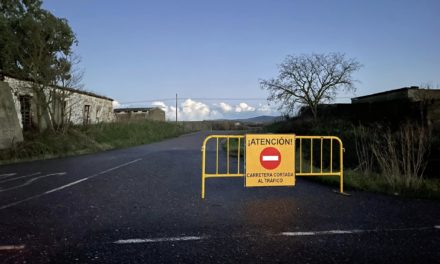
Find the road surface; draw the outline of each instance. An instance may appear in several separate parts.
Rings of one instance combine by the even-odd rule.
[[[347,190],[352,196],[344,196],[333,192],[331,187],[297,178],[296,187],[243,188],[243,178],[207,180],[205,201],[200,199],[201,179],[201,145],[208,132],[200,132],[153,144],[75,157],[0,166],[0,263],[416,263],[440,263],[440,202],[434,201],[408,199],[365,192]],[[214,149],[208,148],[209,155]]]

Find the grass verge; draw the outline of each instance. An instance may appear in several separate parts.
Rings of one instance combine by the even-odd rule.
[[[12,163],[21,161],[52,158],[83,154],[118,148],[127,147],[151,143],[180,135],[185,132],[182,127],[178,127],[173,123],[150,121],[132,121],[134,122],[111,123],[104,123],[86,126],[78,126],[72,127],[64,133],[45,132],[43,133],[25,133],[25,142],[17,143],[10,149],[0,151],[0,164]]]
[[[420,186],[415,187],[407,187],[403,185],[391,187],[380,175],[366,175],[360,172],[350,170],[344,171],[344,190],[349,192],[351,190],[360,190],[381,193],[397,196],[400,196],[413,198],[440,199],[440,180],[436,179],[424,179]],[[339,187],[339,177],[315,176],[317,177],[307,177],[307,179],[337,187]]]

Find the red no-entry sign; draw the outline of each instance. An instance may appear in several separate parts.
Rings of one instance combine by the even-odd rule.
[[[245,186],[248,187],[273,186],[295,186],[295,135],[291,134],[246,134],[246,171]]]
[[[272,170],[276,168],[280,165],[281,161],[281,154],[278,149],[277,149],[273,147],[267,147],[262,150],[260,154],[260,162],[261,164],[265,169]]]

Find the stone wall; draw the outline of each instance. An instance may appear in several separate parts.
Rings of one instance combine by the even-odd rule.
[[[131,109],[126,111],[119,111],[115,112],[115,114],[117,121],[141,120],[143,120],[165,121],[165,112],[159,108],[142,108],[144,109],[135,110]]]
[[[67,107],[68,112],[67,114],[73,124],[83,124],[85,119],[85,114],[84,110],[86,105],[90,105],[90,114],[88,123],[93,124],[103,122],[112,122],[115,120],[115,116],[113,112],[113,105],[111,100],[104,99],[91,96],[83,94],[73,93],[67,100]]]
[[[4,82],[8,83],[12,93],[17,117],[18,118],[20,127],[22,128],[22,124],[21,107],[19,99],[20,94],[21,95],[28,95],[32,97],[34,97],[34,95],[32,91],[30,82],[21,81],[13,78],[7,77],[6,76]],[[37,120],[36,119],[35,115],[33,115],[33,119]],[[36,111],[32,111],[33,114]]]
[[[63,115],[65,120],[76,125],[85,124],[85,106],[89,104],[89,115],[88,124],[93,124],[101,122],[113,122],[115,118],[113,111],[112,99],[101,96],[88,92],[70,89],[55,88],[56,93],[65,103],[65,109],[62,113],[61,108],[64,103],[54,101],[51,105],[51,109],[55,112],[54,118],[61,119]],[[35,99],[35,96],[31,88],[31,82],[20,80],[6,76],[5,80],[9,85],[12,91],[16,113],[20,126],[22,127],[21,107],[19,97],[22,95],[28,95]],[[33,104],[31,107],[32,119],[34,123],[37,120],[35,112],[35,100],[33,100]],[[44,92],[49,96],[49,90]]]
[[[22,132],[17,114],[15,107],[11,90],[8,84],[4,82],[0,81],[0,149],[6,149],[11,147],[13,143],[19,142],[23,141],[23,137]]]
[[[158,121],[165,121],[165,112],[162,110],[158,108],[154,108],[149,111],[149,115],[148,119]]]

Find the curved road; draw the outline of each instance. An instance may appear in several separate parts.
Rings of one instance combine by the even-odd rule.
[[[200,199],[201,173],[201,143],[209,132],[200,132],[153,144],[75,157],[0,166],[0,263],[378,263],[440,263],[440,205],[438,201],[416,200],[348,190],[353,195],[345,196],[334,193],[331,187],[299,179],[295,187],[243,188],[243,178],[207,180],[205,201]],[[207,154],[214,154],[211,146]]]

